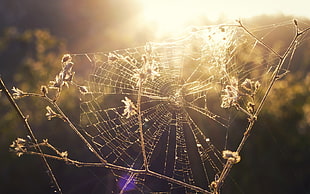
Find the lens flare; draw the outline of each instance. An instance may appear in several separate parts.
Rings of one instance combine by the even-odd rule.
[[[133,190],[135,187],[135,179],[127,174],[125,174],[119,179],[118,184],[119,189],[124,191],[125,192]]]

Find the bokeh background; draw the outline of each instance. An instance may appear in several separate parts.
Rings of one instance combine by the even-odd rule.
[[[38,91],[41,85],[53,80],[59,70],[61,57],[65,53],[78,53],[102,51],[107,51],[143,45],[148,41],[158,41],[170,36],[173,30],[192,25],[209,25],[234,21],[221,13],[217,18],[205,16],[194,17],[183,23],[175,20],[175,28],[166,29],[161,23],[145,15],[145,5],[138,0],[129,1],[123,0],[27,0],[23,1],[13,0],[0,0],[0,73],[8,88],[15,86],[26,91]],[[276,84],[258,121],[241,155],[243,160],[234,167],[221,193],[250,193],[254,194],[267,193],[310,193],[310,75],[310,42],[307,38],[297,50],[293,60],[291,72],[287,77]],[[27,132],[11,106],[4,95],[0,93],[0,193],[52,193],[51,184],[41,160],[37,157],[31,156],[23,156],[19,158],[14,154],[9,152],[9,145],[18,137],[26,137]],[[85,158],[89,161],[95,160],[76,135],[71,132],[61,120],[57,120],[47,123],[44,115],[46,103],[38,99],[27,98],[17,101],[25,114],[30,116],[29,121],[38,139],[48,138],[51,143],[61,150],[68,150],[70,157],[78,159]],[[54,160],[51,165],[64,193],[104,193],[105,188],[110,186],[111,177],[107,174],[105,169],[91,168],[76,168]],[[297,18],[301,24],[310,26],[310,20],[300,14],[294,15],[288,14],[284,13],[258,15],[244,18],[244,24],[252,26],[258,26],[282,22]],[[65,94],[61,101],[61,105],[77,124],[79,119],[79,102],[77,98]],[[77,79],[83,81],[87,73],[85,67],[77,72]],[[173,17],[178,4],[169,8]],[[282,44],[275,39],[270,41],[270,45]],[[308,3],[297,5],[306,9]],[[161,16],[160,6],[156,13]],[[211,1],[208,6],[213,8]],[[190,14],[194,10],[188,10]]]

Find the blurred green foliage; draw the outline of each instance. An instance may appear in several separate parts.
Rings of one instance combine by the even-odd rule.
[[[139,11],[139,6],[133,1],[82,1],[47,1],[31,0],[22,2],[7,0],[2,0],[0,4],[1,9],[0,20],[0,74],[9,88],[15,86],[25,91],[38,92],[41,86],[54,79],[61,66],[60,62],[61,56],[69,50],[73,52],[108,50],[130,47],[143,44],[154,37],[149,26],[138,25],[135,21]],[[310,193],[310,87],[309,69],[310,61],[310,45],[309,40],[299,47],[291,65],[292,72],[286,77],[278,82],[268,99],[250,138],[241,154],[242,159],[240,163],[234,167],[228,181],[224,186],[223,193]],[[0,193],[51,193],[48,177],[39,158],[30,156],[17,157],[8,151],[12,141],[18,137],[25,137],[27,134],[21,122],[3,94],[0,94]],[[75,158],[84,158],[93,159],[86,148],[60,119],[46,124],[45,111],[46,102],[31,97],[17,101],[25,114],[30,116],[29,120],[39,140],[48,137],[52,143],[62,150],[69,150],[69,155]],[[53,162],[52,167],[65,193],[82,193],[87,187],[91,193],[102,193],[103,188],[109,186],[110,177],[105,173],[105,169],[77,169],[66,165],[61,162]],[[61,97],[61,106],[72,116],[74,121],[78,122],[79,112],[78,97],[73,98],[70,94],[74,89],[72,88]],[[291,19],[287,16],[260,16],[246,22],[252,25],[261,25]],[[281,36],[284,41],[292,37],[284,32]],[[282,44],[271,39],[268,42],[272,45]],[[201,25],[209,25],[202,21]]]
[[[270,94],[257,123],[242,153],[242,158],[241,163],[232,170],[231,178],[239,185],[241,189],[231,193],[239,193],[241,192],[248,193],[310,193],[310,188],[309,184],[310,178],[310,170],[308,167],[310,160],[310,138],[309,107],[310,85],[308,73],[304,73],[298,72],[289,74],[283,79],[278,81]],[[231,189],[229,183],[226,189]]]

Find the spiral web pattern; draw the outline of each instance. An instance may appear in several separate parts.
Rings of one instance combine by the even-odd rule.
[[[210,191],[211,182],[216,180],[225,165],[225,161],[222,157],[222,151],[230,148],[228,132],[237,119],[248,119],[248,112],[254,111],[262,100],[268,84],[278,64],[279,57],[261,45],[251,36],[238,26],[233,25],[215,26],[194,28],[183,36],[160,43],[147,43],[145,46],[114,51],[109,53],[94,53],[73,55],[73,61],[80,57],[87,58],[94,68],[87,82],[87,93],[82,96],[81,107],[81,125],[86,135],[105,160],[116,167],[112,171],[115,177],[115,185],[114,192],[145,193],[151,192],[176,193],[192,193],[201,190]],[[131,169],[140,170],[144,173],[129,172],[122,169]],[[252,90],[256,82],[257,90],[250,95],[248,90]],[[237,123],[240,131],[247,127]],[[238,103],[238,108],[233,107],[231,103]],[[253,110],[248,110],[251,101]],[[267,36],[263,29],[260,33]],[[231,96],[225,97],[225,92]],[[234,92],[238,95],[233,96]]]

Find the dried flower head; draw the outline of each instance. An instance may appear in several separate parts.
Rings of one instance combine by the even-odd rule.
[[[248,92],[252,92],[251,91],[253,87],[254,82],[250,79],[246,78],[242,84],[241,85],[242,88]]]
[[[248,79],[245,79],[243,83],[240,85],[241,87],[247,95],[254,96],[257,92],[260,87],[260,85],[261,85],[259,81],[257,81],[255,82],[250,79],[246,78]]]
[[[47,113],[44,115],[46,116],[48,120],[50,120],[55,117],[58,117],[58,115],[51,107],[47,106],[46,107]]]
[[[59,73],[58,76],[57,74],[54,81],[50,81],[50,85],[49,88],[61,90],[61,89],[65,84],[68,88],[69,87],[69,83],[73,80],[74,75],[74,71],[73,73],[72,70],[74,63],[71,61],[72,59],[71,55],[67,54],[62,58],[62,69]]]
[[[248,102],[247,105],[247,110],[250,114],[254,114],[255,108],[255,104],[252,102]]]
[[[27,93],[17,88],[13,87],[12,89],[13,93],[14,91],[13,96],[14,99],[19,99],[25,96],[27,96]]]
[[[217,190],[218,185],[218,181],[212,181],[209,187],[211,187],[209,188],[213,191]]]
[[[19,157],[25,153],[26,151],[27,153],[26,144],[26,140],[21,138],[17,138],[15,141],[14,140],[10,146],[15,153],[16,151],[17,156]]]
[[[54,89],[58,89],[60,90],[64,84],[65,84],[63,78],[62,73],[61,71],[59,75],[56,75],[55,79],[54,81],[50,81],[50,86],[48,87]]]
[[[137,108],[131,100],[127,97],[125,97],[125,100],[120,101],[123,102],[125,104],[125,108],[123,114],[121,115],[126,116],[127,119],[136,114],[137,114]]]
[[[233,152],[229,150],[225,150],[222,152],[222,156],[225,160],[226,159],[234,164],[238,163],[239,161],[240,163],[241,158],[242,157],[240,157],[238,152]]]
[[[153,80],[155,79],[155,77],[160,76],[159,72],[157,70],[156,66],[153,64],[156,62],[153,62],[152,65],[148,66],[146,69],[146,73],[152,81]]]
[[[255,92],[257,92],[257,91],[260,87],[261,85],[259,81],[256,81],[254,87],[255,88]]]
[[[72,73],[72,68],[74,64],[73,62],[66,62],[65,65],[64,64],[62,71],[63,69],[64,75],[69,76],[67,75]]]
[[[149,78],[153,81],[156,78],[154,77],[160,76],[160,74],[157,70],[157,66],[155,61],[153,59],[150,63],[148,60],[145,55],[145,57],[142,57],[142,62],[143,60],[144,65],[141,69],[137,69],[135,74],[133,75],[133,79],[137,80],[137,87],[138,87]]]
[[[145,81],[147,77],[144,71],[142,70],[144,69],[139,69],[134,71],[136,71],[135,75],[134,73],[132,78],[135,80],[136,80],[137,83],[136,84],[137,87],[141,86],[141,84]]]
[[[64,158],[67,158],[68,156],[68,152],[66,151],[62,152],[60,152],[60,156]]]
[[[230,85],[226,85],[224,89],[223,90],[223,94],[221,96],[222,100],[221,107],[224,108],[229,108],[234,105],[237,104],[239,98],[239,94],[238,83],[237,79],[233,77],[231,80],[231,81]]]

